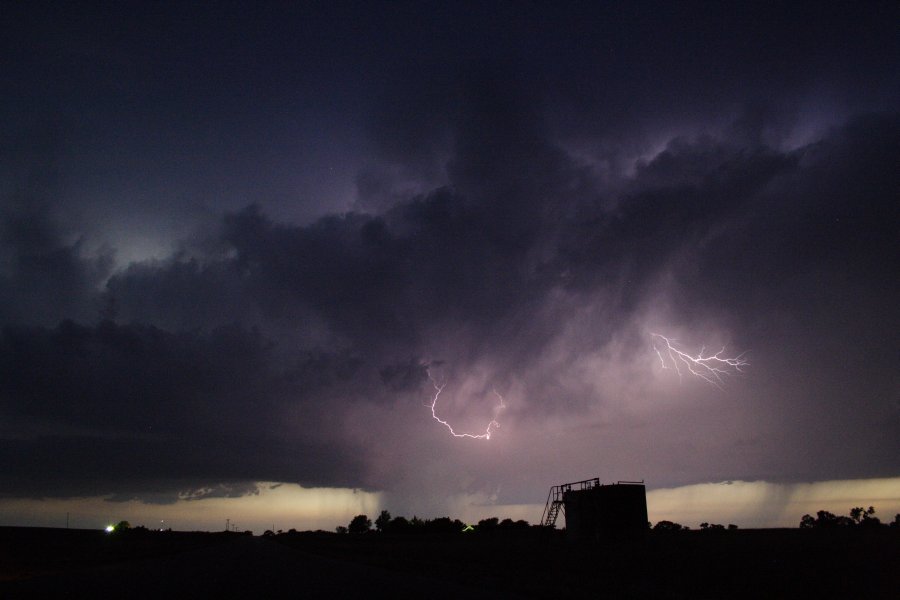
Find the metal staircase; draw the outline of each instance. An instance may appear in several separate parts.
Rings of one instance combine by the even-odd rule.
[[[596,478],[577,482],[557,485],[551,487],[548,496],[541,519],[541,526],[554,528],[560,512],[564,512],[564,497],[565,493],[572,490],[573,486],[579,490],[589,489],[600,486],[599,478]]]
[[[564,505],[562,499],[562,493],[559,486],[551,486],[541,519],[541,525],[548,527],[555,527],[556,520]]]

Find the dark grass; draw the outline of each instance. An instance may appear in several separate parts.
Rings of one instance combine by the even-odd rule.
[[[897,598],[900,593],[900,531],[884,528],[880,530],[813,531],[785,529],[717,531],[649,532],[640,540],[577,544],[567,543],[562,533],[540,531],[429,535],[296,533],[277,536],[277,540],[301,551],[383,567],[399,574],[414,573],[492,591],[499,596],[598,598]]]
[[[136,529],[108,534],[104,531],[97,530],[26,527],[0,527],[0,582],[21,580],[36,576],[102,566],[127,561],[168,555],[223,542],[242,534],[195,532],[156,531]]]
[[[353,576],[355,563],[383,568],[400,582],[415,574],[436,586],[460,586],[499,598],[896,598],[900,589],[900,528],[802,530],[792,529],[660,532],[649,531],[640,539],[575,544],[567,542],[563,533],[535,528],[464,533],[340,534],[325,532],[285,533],[267,539],[296,550],[298,570],[306,563],[323,565],[311,556],[333,559],[333,568]],[[171,555],[240,539],[242,534],[179,532],[132,531],[109,535],[102,531],[0,527],[0,598],[5,585],[18,585],[48,575],[85,572],[95,568]],[[261,546],[251,543],[246,551],[258,552]],[[264,560],[258,576],[267,579]]]

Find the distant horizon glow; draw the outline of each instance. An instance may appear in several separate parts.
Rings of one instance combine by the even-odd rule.
[[[182,531],[223,531],[227,520],[239,531],[249,530],[258,535],[274,526],[278,530],[333,530],[340,525],[346,526],[355,515],[366,514],[373,519],[384,509],[392,515],[430,519],[447,516],[468,523],[494,517],[538,523],[544,504],[540,503],[509,504],[489,502],[480,494],[461,495],[448,500],[452,514],[411,514],[389,503],[382,493],[340,488],[303,488],[297,484],[259,482],[259,494],[232,498],[207,498],[199,500],[179,500],[171,504],[150,504],[137,501],[113,502],[99,496],[62,499],[0,499],[0,526],[28,526],[65,528],[67,515],[72,529],[105,529],[109,523],[128,521],[133,527],[142,525],[152,528],[162,520],[172,529]],[[840,480],[793,484],[758,481],[732,481],[647,490],[648,516],[652,523],[667,519],[696,529],[701,522],[736,524],[742,528],[797,527],[802,516],[822,510],[845,516],[853,506],[873,506],[882,522],[890,522],[900,511],[900,477],[854,480]]]

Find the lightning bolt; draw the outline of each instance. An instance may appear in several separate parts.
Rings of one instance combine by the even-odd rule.
[[[460,433],[455,432],[452,426],[446,421],[440,418],[436,412],[436,405],[440,395],[447,383],[439,384],[429,372],[428,376],[431,381],[435,391],[430,407],[433,418],[446,427],[453,437],[489,440],[494,432],[500,425],[496,419],[499,414],[505,407],[503,398],[495,389],[493,392],[499,400],[499,404],[494,411],[493,418],[487,426],[484,433],[480,434]]]
[[[675,341],[656,333],[651,333],[652,344],[663,369],[668,369],[670,363],[681,379],[682,375],[682,368],[686,368],[688,372],[721,389],[724,384],[724,377],[735,375],[743,372],[743,368],[749,364],[742,353],[734,357],[723,356],[726,347],[714,354],[704,356],[706,349],[702,347],[698,356],[693,356],[679,349]]]

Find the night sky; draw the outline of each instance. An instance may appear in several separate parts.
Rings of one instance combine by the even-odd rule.
[[[4,3],[0,32],[0,522],[28,521],[2,506],[31,507],[77,497],[103,498],[102,505],[182,506],[228,496],[238,503],[283,484],[361,495],[398,515],[455,516],[543,502],[550,485],[588,478],[647,481],[648,490],[725,482],[764,482],[773,489],[833,480],[889,480],[900,504],[900,44],[898,3],[728,3],[572,2],[562,8],[541,3],[360,3],[84,4]],[[748,363],[711,384],[677,366],[652,334],[665,335],[689,355],[741,357]]]

